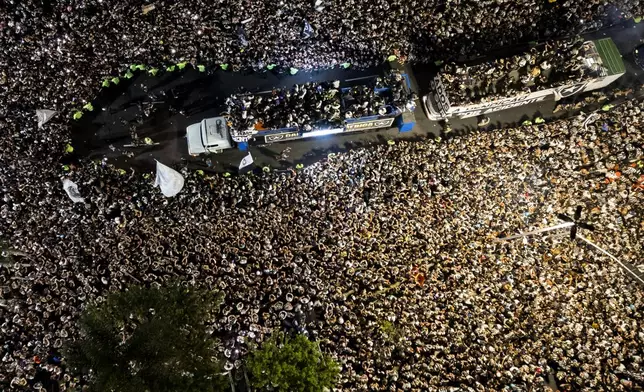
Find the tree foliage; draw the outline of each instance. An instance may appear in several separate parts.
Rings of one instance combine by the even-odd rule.
[[[297,335],[291,338],[283,334],[276,334],[263,343],[261,348],[252,352],[247,362],[247,367],[251,376],[251,382],[255,388],[282,391],[307,392],[321,392],[326,388],[331,388],[334,384],[340,370],[339,366],[328,356],[321,352],[318,345],[303,335]]]
[[[80,317],[81,338],[66,345],[65,356],[69,366],[83,371],[92,370],[92,391],[140,392],[217,391],[225,390],[225,379],[220,376],[222,365],[216,357],[216,341],[207,332],[207,323],[211,322],[223,299],[214,293],[175,285],[162,288],[148,288],[133,286],[122,292],[110,294],[103,303],[88,307]]]

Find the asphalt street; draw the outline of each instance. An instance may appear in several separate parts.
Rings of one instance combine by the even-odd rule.
[[[155,159],[167,164],[184,164],[207,171],[224,171],[235,172],[244,152],[232,150],[219,154],[195,158],[188,156],[185,129],[188,125],[221,114],[226,96],[243,91],[256,92],[312,81],[338,80],[349,81],[376,75],[382,72],[382,66],[365,70],[335,69],[313,72],[300,72],[295,75],[267,71],[263,73],[240,73],[218,70],[214,72],[201,73],[191,68],[180,72],[164,73],[154,77],[138,72],[134,78],[98,92],[94,112],[74,124],[72,144],[77,155],[96,160],[106,158],[118,167],[149,171],[153,169]],[[416,113],[416,125],[410,133],[400,133],[395,129],[360,132],[250,147],[257,167],[287,168],[299,163],[308,164],[324,157],[329,153],[394,140],[434,138],[443,131],[439,123],[428,120],[419,104]],[[637,82],[644,83],[644,71],[634,64],[631,53],[644,37],[644,22],[633,26],[612,29],[587,35],[588,39],[611,37],[622,54],[627,73],[610,87],[628,87]],[[527,118],[539,117],[552,118],[555,102],[551,100],[535,104],[506,110],[489,115],[491,121],[487,128],[494,129],[515,125]],[[433,65],[413,66],[413,84],[420,87],[420,94],[435,70]],[[459,135],[477,129],[477,118],[451,121],[452,134],[441,136]],[[150,137],[155,145],[140,147],[126,147],[131,144],[130,128],[134,126],[140,138]],[[578,96],[573,99],[581,100],[585,96]]]

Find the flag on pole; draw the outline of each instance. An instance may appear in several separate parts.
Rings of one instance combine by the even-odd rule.
[[[253,164],[253,158],[250,152],[241,160],[241,161],[239,165],[239,170],[240,170],[252,164]]]
[[[592,113],[583,121],[582,125],[585,131],[586,129],[587,131],[587,126],[591,123],[598,119],[601,116],[597,113]]]
[[[155,186],[159,186],[160,189],[164,196],[168,197],[172,197],[178,194],[182,189],[184,185],[184,178],[180,173],[173,169],[157,161],[157,171],[156,175]]]
[[[37,112],[36,113],[38,121],[38,128],[40,128],[50,120],[57,114],[57,112],[53,110],[41,109],[35,111]]]
[[[63,187],[65,191],[71,200],[75,203],[84,203],[84,199],[79,192],[77,184],[68,179],[65,179],[61,182],[63,183]]]
[[[145,15],[156,8],[157,7],[153,4],[148,4],[150,5],[146,5],[142,6],[142,14]]]
[[[314,29],[306,19],[304,19],[303,22],[303,29],[301,34],[301,38],[303,39],[307,39],[313,36],[314,34]]]
[[[245,47],[249,45],[244,28],[242,25],[240,25],[237,32],[237,35],[240,42],[241,46]]]

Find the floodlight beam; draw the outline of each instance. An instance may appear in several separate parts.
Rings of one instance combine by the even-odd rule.
[[[565,222],[560,224],[553,226],[540,229],[532,231],[519,234],[513,236],[500,238],[496,239],[496,241],[502,241],[519,238],[528,236],[544,232],[570,227],[576,224],[572,222]]]
[[[617,258],[608,252],[591,241],[582,236],[577,236],[577,238],[582,240],[595,248],[616,262],[637,280],[644,285],[644,279],[637,273],[640,271],[634,271],[629,267],[622,262]]]

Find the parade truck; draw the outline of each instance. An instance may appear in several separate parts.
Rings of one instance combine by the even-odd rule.
[[[195,156],[205,153],[218,153],[224,150],[232,148],[232,144],[226,122],[224,117],[205,118],[201,122],[187,126],[188,153]]]
[[[206,119],[199,123],[189,126],[187,132],[189,151],[192,156],[236,147],[241,150],[247,150],[250,145],[261,145],[329,135],[396,127],[402,132],[410,131],[415,124],[413,115],[415,99],[411,91],[410,78],[403,72],[399,72],[392,77],[389,73],[386,78],[367,77],[343,82],[333,81],[297,86],[289,90],[278,89],[252,94],[241,94],[229,97],[227,101],[227,113],[222,117]],[[289,112],[294,101],[291,97],[301,93],[304,88],[309,88],[308,94],[314,94],[319,97],[332,93],[337,98],[332,101],[327,99],[321,109],[327,112],[336,112],[323,121],[309,123],[305,126],[298,125],[275,127],[276,121],[272,121],[277,117],[292,118],[295,114]],[[358,108],[370,104],[355,92],[368,91],[374,107],[362,112],[370,115],[359,115],[351,112],[352,108]],[[262,104],[262,112],[252,112]],[[311,97],[306,97],[307,102],[311,104]],[[262,115],[263,110],[270,114]],[[286,96],[290,100],[287,105]]]
[[[429,119],[435,121],[483,116],[491,113],[553,99],[557,101],[581,93],[606,87],[622,76],[625,72],[624,64],[615,43],[609,38],[582,42],[583,51],[574,50],[566,61],[580,63],[574,67],[576,74],[566,78],[565,73],[548,67],[548,63],[541,67],[537,63],[535,68],[520,63],[525,75],[510,67],[506,67],[504,74],[490,83],[488,76],[485,86],[468,72],[470,68],[466,65],[460,66],[458,72],[450,74],[440,72],[431,79],[428,93],[422,97],[424,109]],[[545,80],[553,73],[557,73],[557,80],[550,83],[547,88],[541,88],[530,82],[530,77],[539,77]],[[553,53],[553,62],[562,62],[562,52]],[[513,58],[497,60],[495,64],[506,65],[511,63]],[[537,52],[545,50],[543,44],[534,48]],[[579,68],[584,68],[580,78]],[[531,69],[535,71],[533,75],[529,74]],[[523,60],[521,56],[515,56],[514,59],[518,58]],[[497,70],[490,70],[490,74]],[[517,85],[521,87],[511,88]]]

